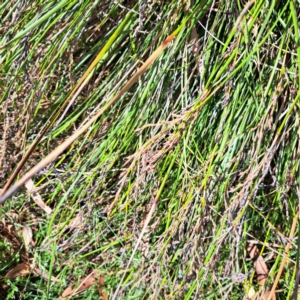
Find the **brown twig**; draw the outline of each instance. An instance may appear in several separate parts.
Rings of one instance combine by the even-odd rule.
[[[272,287],[271,291],[267,300],[271,300],[274,294],[275,294],[275,290],[284,268],[286,264],[287,257],[291,247],[291,239],[293,238],[296,228],[297,221],[299,213],[299,211],[298,210],[294,217],[289,237],[289,241],[286,246],[281,264],[275,280]]]

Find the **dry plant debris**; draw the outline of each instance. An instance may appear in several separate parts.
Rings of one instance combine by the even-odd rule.
[[[94,270],[93,272],[84,278],[80,280],[80,284],[76,288],[71,286],[68,287],[62,294],[59,298],[60,299],[70,299],[75,295],[80,293],[91,286],[97,284],[100,298],[98,298],[104,300],[108,299],[106,293],[102,291],[102,290],[104,286],[104,278],[101,276],[97,276],[96,272]]]
[[[299,250],[298,229],[300,142],[300,76],[299,5],[294,1],[195,0],[169,1],[153,0],[11,1],[5,0],[0,6],[0,221],[0,286],[5,288],[5,298],[40,299],[72,298],[77,299],[196,299],[286,299],[297,296],[299,278]],[[250,235],[254,242],[248,249]],[[272,254],[266,262],[266,251]]]

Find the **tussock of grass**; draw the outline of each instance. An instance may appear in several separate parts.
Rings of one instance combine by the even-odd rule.
[[[23,174],[59,145],[117,94],[135,72],[175,29],[179,28],[175,38],[143,76],[80,137],[54,161],[34,177],[37,192],[54,211],[49,217],[33,203],[25,189],[18,191],[0,209],[3,242],[0,246],[8,252],[3,257],[0,273],[2,277],[19,262],[28,261],[47,274],[48,280],[35,274],[13,280],[5,279],[7,299],[17,297],[21,292],[24,299],[57,299],[66,287],[76,283],[96,269],[105,280],[105,288],[112,299],[246,299],[250,288],[259,291],[253,263],[247,252],[248,242],[256,243],[269,269],[268,280],[263,288],[270,289],[278,273],[287,243],[292,241],[286,266],[277,286],[277,299],[286,299],[293,293],[298,262],[297,239],[289,239],[292,221],[298,211],[299,185],[299,59],[298,6],[292,1],[181,1],[55,1],[49,2],[37,1],[29,3],[8,1],[0,6],[1,23],[0,58],[0,136],[1,140],[0,167],[2,189],[26,151],[61,107],[60,112],[22,169]],[[25,225],[33,229],[35,243],[28,252],[15,240]],[[102,48],[106,50],[101,59],[89,74],[76,97],[66,100]],[[97,287],[84,291],[78,299],[96,299]],[[8,234],[7,226],[13,224],[15,229],[13,238]],[[50,281],[51,276],[55,276],[60,282]]]

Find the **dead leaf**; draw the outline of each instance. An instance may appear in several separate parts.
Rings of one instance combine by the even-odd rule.
[[[248,292],[247,295],[249,299],[251,299],[255,297],[256,293],[254,288],[252,287],[250,287]]]
[[[12,224],[8,224],[10,225],[7,225],[7,229],[9,234],[13,234],[14,233],[14,229],[15,229],[13,225]]]
[[[254,261],[254,265],[257,277],[258,284],[261,286],[261,291],[264,286],[269,274],[268,268],[263,258],[260,254],[258,249],[256,245],[250,243],[247,248],[247,250],[249,253],[250,258]],[[263,292],[262,299],[266,299],[269,297],[270,293],[270,289],[268,289]],[[273,295],[271,299],[276,300],[275,294]]]
[[[46,280],[48,281],[49,279],[48,273],[46,271],[42,271],[35,267],[33,270],[34,273],[40,276]],[[53,276],[51,276],[50,280],[53,282],[59,282],[61,281],[57,278]]]
[[[249,253],[250,257],[254,262],[254,264],[257,276],[258,284],[262,286],[266,282],[268,275],[268,268],[263,258],[259,253],[259,251],[256,245],[252,244],[249,244],[248,249],[247,249]]]
[[[47,214],[51,214],[52,213],[52,209],[50,207],[45,204],[40,195],[40,194],[35,191],[35,187],[33,182],[32,179],[29,179],[25,184],[25,186],[30,193],[30,194],[32,198],[39,207],[44,210]]]
[[[19,264],[11,270],[5,275],[5,278],[11,279],[16,278],[21,276],[25,276],[31,273],[31,268],[29,264],[27,263],[21,263]]]
[[[29,249],[29,247],[32,242],[33,235],[32,230],[30,227],[26,226],[24,227],[23,228],[22,233],[25,245],[26,250],[28,251]]]
[[[76,288],[70,286],[63,292],[59,299],[64,299],[67,297],[72,296],[78,294],[96,283],[100,284],[99,285],[99,293],[103,300],[107,300],[107,296],[106,293],[103,293],[102,290],[104,286],[104,277],[102,276],[97,276],[96,272],[94,270],[93,272],[84,278],[80,280],[80,285]]]
[[[258,256],[256,262],[255,261],[254,265],[256,269],[258,284],[260,285],[264,285],[267,279],[268,275],[268,269],[266,264],[262,256]]]

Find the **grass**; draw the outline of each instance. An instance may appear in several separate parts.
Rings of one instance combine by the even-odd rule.
[[[298,230],[292,226],[297,221],[299,200],[299,96],[300,76],[298,71],[300,55],[298,19],[299,11],[296,1],[113,1],[37,1],[31,2],[7,1],[0,5],[1,24],[0,55],[0,139],[0,173],[2,193],[0,212],[1,225],[0,288],[8,299],[57,299],[69,285],[76,285],[94,270],[104,281],[104,289],[110,299],[245,299],[255,292],[258,299],[267,299],[272,288],[276,290],[276,299],[288,299],[298,294]],[[34,181],[35,191],[53,211],[48,215],[35,203],[22,182],[31,177]],[[258,257],[251,257],[248,244],[254,244],[268,269],[266,282],[262,283],[257,271]],[[99,299],[99,287],[94,285],[71,299]],[[13,278],[5,275],[21,263],[28,263],[30,270]],[[21,230],[26,226],[32,228],[33,240],[28,247],[24,242]],[[18,180],[22,183],[5,200],[4,189]],[[22,176],[36,165],[41,166],[48,156],[48,164]],[[63,142],[72,136],[69,145]]]

